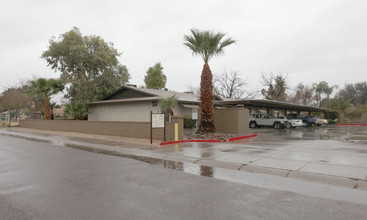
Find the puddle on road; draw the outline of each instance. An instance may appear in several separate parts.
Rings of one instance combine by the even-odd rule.
[[[83,146],[68,144],[64,146],[70,147],[76,149],[102,154],[115,156],[132,159],[150,164],[158,166],[169,169],[177,170],[196,175],[199,175],[209,177],[214,177],[214,171],[215,169],[213,167],[205,166],[194,164],[190,162],[181,162],[168,160],[158,159],[148,157],[132,155],[128,154],[123,154],[119,152],[106,150],[96,149]]]
[[[90,152],[108,155],[122,157],[132,159],[154,165],[160,166],[165,168],[177,170],[196,175],[199,175],[209,177],[213,177],[215,169],[212,167],[199,165],[191,163],[186,162],[182,162],[167,160],[157,159],[148,157],[132,155],[128,154],[123,154],[119,152],[93,148],[77,145],[70,144],[66,144],[59,140],[49,140],[37,138],[21,136],[17,135],[9,134],[1,134],[8,136],[17,138],[21,138],[26,140],[39,142],[62,146],[70,147],[72,148]]]

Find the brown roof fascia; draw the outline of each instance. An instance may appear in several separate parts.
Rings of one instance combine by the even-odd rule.
[[[105,100],[114,95],[117,93],[118,93],[126,89],[127,90],[132,90],[136,92],[144,94],[152,97],[157,95],[150,93],[142,91],[138,89],[136,89],[132,87],[127,86],[123,86],[114,92],[108,95],[100,100],[98,101],[102,101]]]

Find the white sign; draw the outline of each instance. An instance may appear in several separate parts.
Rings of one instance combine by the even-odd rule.
[[[192,114],[192,118],[193,120],[197,120],[198,118],[198,113],[197,112],[193,112]]]
[[[152,128],[157,128],[164,127],[164,114],[152,114]]]

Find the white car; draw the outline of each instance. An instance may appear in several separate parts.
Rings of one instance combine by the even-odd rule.
[[[317,120],[317,125],[319,126],[323,125],[327,125],[328,124],[328,120],[326,119],[322,119],[319,117],[315,117],[319,120]]]
[[[287,119],[288,118],[284,116],[280,116],[282,117],[277,117],[282,119],[286,119],[288,120],[287,121],[289,125],[285,127],[288,127],[286,128],[299,127],[304,127],[305,125],[305,123],[301,120],[303,119]]]
[[[274,115],[265,113],[263,114],[260,113],[256,114],[250,113],[249,116],[249,121],[250,119],[249,126],[250,128],[265,127],[273,127],[276,129],[278,129],[285,128],[287,124],[287,120],[285,119],[283,119],[275,118]]]

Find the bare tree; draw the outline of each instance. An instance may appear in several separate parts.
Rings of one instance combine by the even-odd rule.
[[[287,76],[283,76],[283,74],[282,73],[278,73],[275,77],[273,73],[272,72],[268,78],[264,72],[262,75],[262,82],[263,86],[267,87],[267,89],[262,89],[261,93],[265,98],[269,100],[286,101],[287,96],[286,91],[288,89]]]
[[[215,75],[214,78],[214,88],[216,93],[220,96],[230,98],[237,98],[237,99],[242,97],[244,93],[244,89],[243,88],[246,84],[239,76],[238,71],[234,71],[229,73],[225,72],[219,75]]]
[[[185,88],[187,88],[186,92],[191,93],[198,95],[200,95],[200,87],[196,87],[191,85],[189,85]]]
[[[306,85],[305,86],[302,82],[298,84],[295,90],[296,90],[294,95],[289,97],[289,101],[293,103],[307,105],[313,105],[314,101],[315,101],[314,92],[314,87],[313,87]]]
[[[219,75],[215,75],[213,84],[214,84],[214,93],[222,97],[233,98],[238,99],[242,98],[247,99],[252,98],[256,96],[256,92],[249,92],[244,89],[247,83],[239,77],[239,73],[237,71],[233,71],[229,73],[225,72]]]

